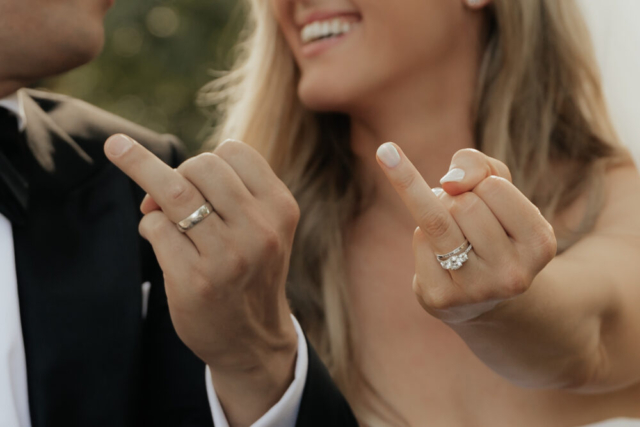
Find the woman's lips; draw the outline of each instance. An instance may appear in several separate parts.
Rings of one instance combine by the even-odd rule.
[[[340,14],[336,13],[326,13],[322,14],[315,14],[315,20],[309,19],[307,23],[299,29],[299,38],[302,44],[301,53],[303,57],[310,57],[318,55],[323,52],[342,42],[345,38],[349,37],[352,33],[360,25],[361,19],[360,15],[352,13],[344,13]]]
[[[295,23],[299,30],[300,30],[305,26],[313,23],[319,21],[325,21],[330,20],[336,18],[341,18],[349,21],[350,22],[356,22],[361,20],[361,16],[359,13],[351,11],[316,11],[306,16],[303,20]]]
[[[353,30],[348,33],[343,34],[338,36],[322,39],[303,45],[301,49],[301,53],[303,57],[308,58],[313,57],[319,55],[329,49],[344,41],[344,39],[350,36]]]

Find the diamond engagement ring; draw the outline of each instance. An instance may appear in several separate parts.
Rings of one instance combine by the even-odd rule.
[[[212,205],[208,202],[207,202],[199,208],[193,213],[189,216],[176,224],[179,230],[183,233],[192,228],[203,220],[214,211]]]
[[[464,263],[468,260],[468,254],[472,248],[471,244],[467,239],[464,243],[454,250],[446,254],[440,255],[436,253],[436,257],[442,267],[446,270],[457,270],[462,267]]]

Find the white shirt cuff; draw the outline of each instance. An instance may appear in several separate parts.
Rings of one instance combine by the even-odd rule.
[[[306,380],[308,367],[308,353],[307,344],[301,328],[298,322],[292,314],[292,318],[298,339],[298,344],[296,364],[293,381],[281,399],[250,427],[295,427],[296,422]],[[229,425],[214,388],[209,367],[207,365],[205,374],[206,385],[208,398],[213,418],[214,425],[217,427],[229,427]]]

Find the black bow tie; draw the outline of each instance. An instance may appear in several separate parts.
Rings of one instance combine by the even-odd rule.
[[[18,129],[18,123],[16,117],[4,108],[0,107],[0,212],[11,221],[15,225],[23,224],[26,218],[29,198],[29,188],[28,183],[25,177],[20,171],[24,157],[23,153],[26,148],[23,142],[24,136]]]

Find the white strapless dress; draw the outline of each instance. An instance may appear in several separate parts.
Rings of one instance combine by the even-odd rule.
[[[582,427],[640,427],[640,419],[620,418],[615,419],[607,420],[601,422],[584,426]]]

